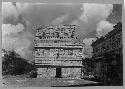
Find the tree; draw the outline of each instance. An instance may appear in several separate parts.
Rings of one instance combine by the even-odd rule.
[[[91,58],[92,57],[92,53],[93,49],[91,45],[85,45],[83,49],[83,55],[87,58]]]
[[[93,63],[94,63],[92,59],[91,59],[93,54],[92,53],[93,49],[91,45],[86,42],[87,43],[83,43],[84,45],[83,50],[83,54],[85,58],[82,60],[84,66],[83,70],[84,68],[83,72],[86,76],[91,75],[93,75]],[[90,42],[89,41],[89,43],[90,43]]]
[[[4,75],[8,74],[13,75],[18,75],[26,73],[31,71],[35,69],[35,66],[27,61],[26,59],[22,58],[21,57],[21,56],[14,51],[8,51],[8,52],[4,50],[2,50],[3,54],[4,54],[2,58],[2,74]]]
[[[12,73],[14,66],[14,65],[16,58],[21,57],[13,51],[8,51],[8,52],[4,50],[4,54],[5,53],[2,58],[3,59],[2,62],[2,67],[3,73],[7,74],[5,73],[11,74],[12,74]]]

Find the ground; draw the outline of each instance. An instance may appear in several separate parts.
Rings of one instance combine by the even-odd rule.
[[[96,82],[82,79],[69,79],[55,78],[48,79],[46,78],[24,78],[20,77],[22,78],[18,77],[10,77],[12,78],[8,77],[10,78],[4,78],[2,82],[3,87],[71,87],[78,86],[76,87],[81,86],[86,86],[97,85],[100,83]]]

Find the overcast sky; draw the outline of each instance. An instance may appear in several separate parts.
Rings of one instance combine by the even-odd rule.
[[[114,25],[122,19],[122,5],[120,4],[109,4],[83,3],[71,4],[73,3],[61,4],[57,3],[59,4],[35,3],[37,4],[31,3],[19,3],[3,2],[2,5],[2,22],[3,20],[2,27],[2,47],[7,50],[14,50],[22,56],[28,59],[33,58],[32,52],[33,48],[33,42],[34,32],[33,27],[35,26],[55,24],[61,25],[66,24],[76,24],[77,26],[76,33],[77,31],[77,36],[84,42],[90,45],[92,40],[95,40],[96,36],[97,37],[103,36],[113,29],[113,25]]]

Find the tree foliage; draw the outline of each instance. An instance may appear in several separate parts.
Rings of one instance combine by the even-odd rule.
[[[35,69],[35,66],[27,61],[27,60],[23,58],[18,54],[14,51],[8,51],[8,52],[4,50],[2,50],[3,54],[2,61],[2,74],[4,75],[8,74],[13,75],[19,75],[30,72],[31,71]]]
[[[83,55],[87,58],[91,58],[93,54],[93,52],[92,54],[93,48],[90,46],[92,45],[85,45],[83,49]]]

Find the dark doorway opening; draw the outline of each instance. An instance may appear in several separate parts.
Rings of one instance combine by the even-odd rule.
[[[62,73],[61,68],[56,68],[56,76],[54,77],[58,78],[62,78],[61,74],[62,76]]]

